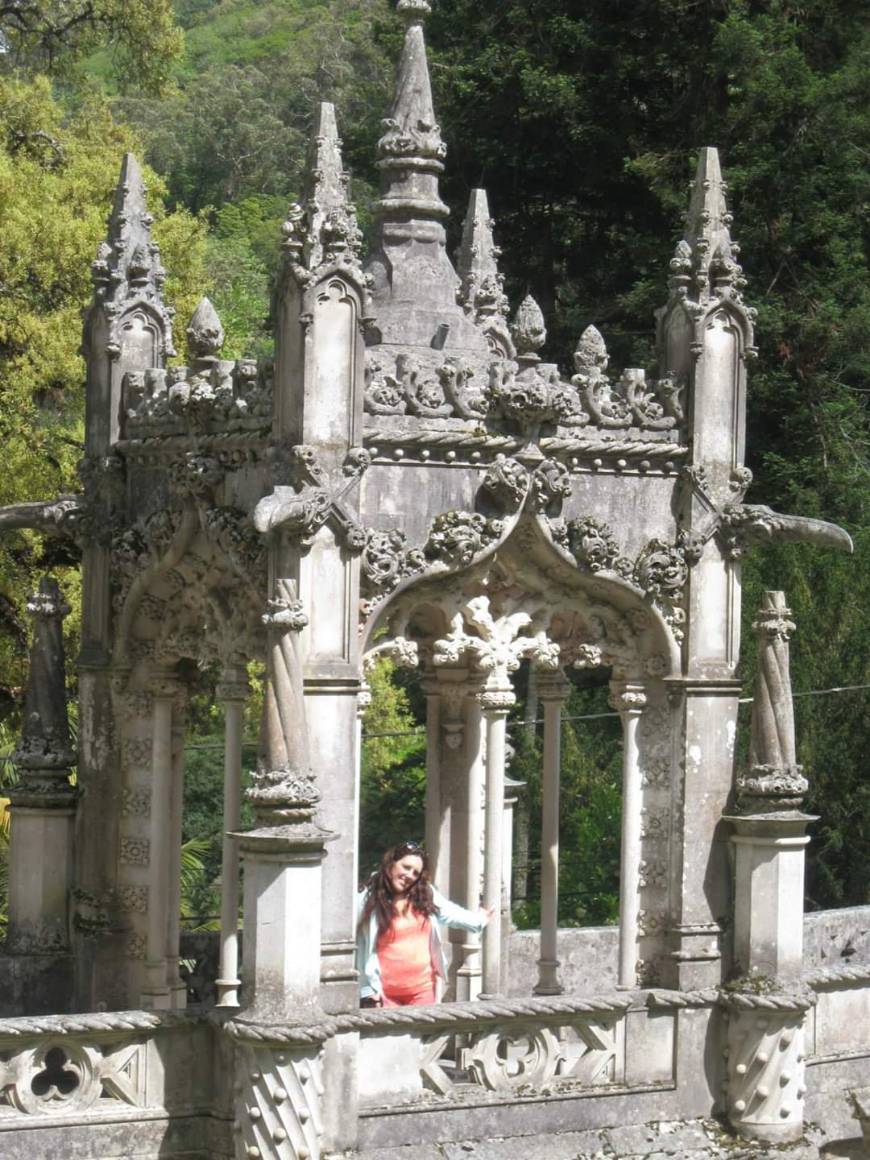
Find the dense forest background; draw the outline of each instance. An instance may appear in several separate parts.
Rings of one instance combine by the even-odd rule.
[[[652,311],[664,301],[667,271],[699,146],[719,146],[761,344],[749,394],[750,501],[839,522],[856,541],[852,559],[797,545],[760,549],[745,565],[744,679],[750,694],[754,649],[749,624],[763,588],[784,588],[799,626],[792,648],[799,751],[811,782],[809,810],[820,815],[809,858],[808,904],[817,907],[869,902],[870,788],[866,765],[870,727],[870,426],[868,422],[870,311],[867,272],[870,28],[859,0],[597,0],[499,1],[436,0],[427,33],[436,103],[449,152],[442,194],[454,208],[453,241],[470,188],[487,186],[512,304],[531,290],[548,316],[548,358],[566,363],[577,336],[590,321],[603,331],[616,366],[651,363]],[[0,505],[74,490],[82,448],[83,366],[78,350],[91,261],[102,236],[123,150],[133,148],[147,163],[156,234],[161,244],[182,362],[185,325],[200,294],[210,294],[227,330],[226,357],[270,353],[269,299],[286,205],[297,196],[314,102],[335,101],[363,227],[376,186],[374,146],[389,100],[401,29],[385,0],[18,0],[0,7],[0,425],[6,469],[0,476]],[[563,923],[613,920],[618,859],[619,741],[602,689],[577,685],[566,715],[563,799]],[[366,725],[363,866],[387,840],[421,830],[422,765],[419,690],[380,668]],[[68,622],[68,652],[75,657],[79,601],[76,564],[34,533],[0,541],[0,746],[10,754],[19,724],[26,667],[26,598],[46,566],[56,570],[75,609]],[[220,827],[212,809],[220,779],[219,727],[204,674],[194,719],[188,782],[189,910],[212,912]],[[521,921],[535,921],[538,738],[533,688],[517,708],[512,773],[529,784],[520,797],[521,866],[514,883]]]

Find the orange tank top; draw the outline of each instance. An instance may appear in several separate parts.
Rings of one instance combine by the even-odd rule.
[[[397,995],[414,993],[432,984],[433,970],[431,955],[431,928],[428,916],[421,915],[410,908],[405,915],[394,915],[390,926],[378,940],[377,952],[384,992]]]

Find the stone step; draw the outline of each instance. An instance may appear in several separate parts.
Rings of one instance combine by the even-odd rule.
[[[540,1137],[519,1137],[410,1145],[344,1154],[344,1160],[503,1160],[641,1160],[732,1160],[861,1160],[866,1155],[860,1138],[829,1142],[817,1133],[811,1133],[802,1141],[788,1145],[767,1145],[739,1140],[732,1136],[715,1120],[670,1122],[662,1121],[644,1125],[561,1133]]]

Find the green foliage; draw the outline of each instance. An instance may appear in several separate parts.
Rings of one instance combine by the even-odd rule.
[[[6,468],[0,480],[0,505],[48,498],[77,489],[76,466],[83,449],[84,365],[80,355],[82,312],[91,298],[90,265],[105,231],[123,153],[136,146],[131,130],[115,123],[104,100],[90,93],[72,114],[66,112],[45,78],[27,79],[0,75],[0,232],[5,240],[0,248],[0,424]],[[37,534],[23,532],[0,542],[0,643],[0,671],[6,689],[23,684],[27,637],[22,603],[35,587],[38,570],[49,564],[67,566],[71,562]],[[148,173],[156,234],[171,272],[165,292],[182,319],[189,317],[205,287],[203,224],[183,209],[166,215],[162,202],[166,189],[153,173]],[[79,601],[76,571],[63,581],[75,614],[67,623],[73,656]]]
[[[816,695],[816,690],[870,685],[870,643],[866,610],[870,604],[870,532],[864,528],[857,534],[855,557],[832,556],[806,546],[788,545],[760,551],[745,569],[743,671],[751,676],[755,673],[755,644],[750,625],[764,589],[784,590],[797,628],[790,646],[798,756],[811,786],[804,809],[820,818],[810,831],[813,839],[808,847],[807,904],[811,909],[870,903],[866,867],[870,854],[870,788],[866,776],[866,740],[870,733],[870,690],[863,688],[836,694]],[[746,689],[751,694],[751,678]]]
[[[564,709],[561,740],[559,918],[560,926],[586,926],[617,922],[618,913],[622,762],[621,725],[608,709],[606,688],[576,685],[573,689]],[[510,733],[515,752],[510,764],[510,777],[526,782],[527,789],[520,791],[528,801],[530,829],[530,878],[527,900],[515,908],[514,919],[519,927],[535,927],[540,923],[541,795],[541,748],[540,725],[536,736],[517,723]]]
[[[280,253],[280,228],[286,214],[285,198],[260,195],[248,197],[237,203],[225,203],[215,215],[215,223],[207,244],[206,264],[213,286],[212,300],[224,326],[226,336],[223,357],[246,357],[267,356],[272,353],[273,344],[269,329],[269,304]]]
[[[87,54],[101,48],[106,57],[108,73],[121,88],[138,85],[157,91],[165,89],[171,68],[181,55],[184,39],[175,22],[171,0],[17,0],[0,9],[0,29],[6,61],[13,66],[41,69],[70,79],[76,64]]]
[[[422,840],[424,827],[423,814],[425,787],[425,737],[420,731],[420,724],[411,711],[408,693],[394,681],[395,668],[391,661],[380,659],[367,677],[371,693],[371,702],[363,717],[359,855],[361,876],[365,877],[377,865],[384,850],[394,843],[404,840]]]

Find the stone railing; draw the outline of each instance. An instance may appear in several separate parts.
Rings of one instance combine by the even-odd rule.
[[[167,1090],[184,1097],[158,1056],[155,1038],[171,1036],[189,1039],[193,1026],[203,1021],[191,1014],[132,1011],[74,1016],[52,1016],[0,1020],[0,1128],[10,1120],[26,1117],[79,1120],[108,1112],[116,1119],[127,1110],[165,1107]]]
[[[474,1092],[505,1096],[556,1089],[617,1086],[625,1084],[626,1038],[626,1013],[633,1003],[632,996],[615,995],[585,999],[561,997],[485,1000],[428,1007],[364,1011],[345,1020],[360,1032],[360,1096],[362,1104],[381,1105],[436,1098],[459,1099]]]

